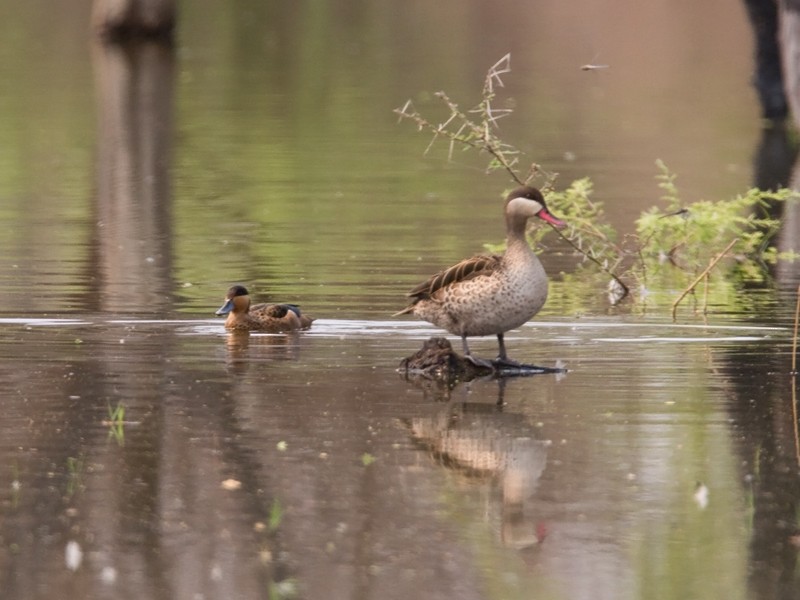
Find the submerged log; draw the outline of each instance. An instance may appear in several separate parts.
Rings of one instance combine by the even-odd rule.
[[[458,354],[454,351],[450,342],[445,337],[431,337],[423,343],[422,348],[414,354],[402,360],[400,364],[400,370],[410,374],[419,375],[449,381],[464,380],[468,381],[480,376],[491,375],[494,369],[489,367],[476,365],[468,359]]]
[[[483,376],[504,377],[527,376],[539,374],[552,373],[558,374],[566,373],[567,369],[560,366],[550,367],[514,363],[510,361],[499,361],[473,360],[454,351],[451,344],[445,337],[432,337],[425,341],[421,349],[414,354],[401,361],[399,370],[409,375],[422,376],[450,382],[467,381]]]

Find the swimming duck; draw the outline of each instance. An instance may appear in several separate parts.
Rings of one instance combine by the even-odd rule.
[[[465,356],[474,363],[484,366],[502,366],[517,367],[521,365],[507,357],[503,333],[520,326],[537,314],[545,303],[548,292],[548,278],[539,260],[526,240],[526,225],[530,218],[537,217],[558,228],[565,224],[551,215],[539,190],[525,185],[508,194],[505,205],[505,216],[507,232],[507,249],[503,255],[476,255],[438,273],[411,290],[408,295],[412,303],[394,316],[411,313],[461,337]],[[498,336],[499,356],[492,362],[473,358],[466,338],[492,334]]]
[[[292,304],[259,304],[251,307],[248,289],[241,285],[233,285],[227,292],[223,306],[214,313],[218,316],[228,315],[225,324],[226,329],[233,330],[245,330],[264,331],[276,333],[296,330],[307,329],[311,326],[313,319],[301,313],[299,306]]]

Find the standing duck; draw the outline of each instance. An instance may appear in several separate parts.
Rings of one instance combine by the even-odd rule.
[[[436,274],[416,287],[408,295],[412,304],[393,316],[411,313],[461,337],[465,356],[475,364],[492,367],[520,367],[519,363],[508,359],[504,341],[504,333],[520,326],[537,314],[545,303],[548,292],[548,278],[538,258],[530,247],[526,238],[527,219],[537,217],[558,228],[565,224],[551,215],[539,190],[529,186],[523,186],[511,192],[507,197],[505,205],[505,216],[507,232],[507,249],[503,255],[478,255],[464,260]],[[497,335],[499,347],[499,356],[493,363],[471,357],[467,337]]]
[[[228,315],[225,324],[226,329],[241,331],[262,331],[276,333],[306,329],[311,326],[313,319],[301,313],[299,306],[292,304],[259,304],[251,307],[248,290],[243,285],[233,285],[227,292],[223,306],[215,312],[217,316]]]

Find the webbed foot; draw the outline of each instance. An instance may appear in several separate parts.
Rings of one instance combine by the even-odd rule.
[[[490,362],[497,374],[519,374],[523,375],[544,374],[559,374],[566,373],[567,369],[562,366],[548,367],[522,363],[510,359],[506,357],[499,357]]]
[[[465,357],[470,363],[479,368],[487,369],[493,372],[497,370],[497,368],[494,363],[495,362],[486,359],[476,358],[470,354],[466,354]]]

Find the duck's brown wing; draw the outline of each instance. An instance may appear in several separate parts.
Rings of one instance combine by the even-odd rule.
[[[281,318],[285,317],[289,310],[291,310],[290,306],[285,304],[259,304],[251,307],[249,312],[251,316],[258,317],[262,317]]]
[[[299,319],[301,329],[306,329],[310,327],[314,319],[301,312],[299,306],[294,304],[259,304],[252,307],[249,312],[252,317],[263,319],[268,318],[281,319],[285,318],[290,312],[294,313]]]
[[[411,290],[408,294],[412,304],[406,309],[396,314],[403,314],[411,311],[416,303],[432,297],[439,291],[449,286],[481,276],[493,273],[501,265],[501,255],[476,255],[437,273]]]

